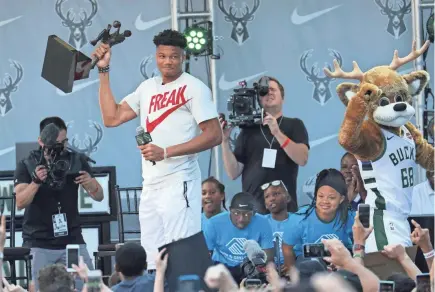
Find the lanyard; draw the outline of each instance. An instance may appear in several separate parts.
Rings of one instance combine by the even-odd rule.
[[[270,143],[269,141],[265,135],[262,128],[263,126],[264,125],[260,125],[260,129],[262,133],[264,138],[269,145],[270,150],[272,147],[273,142],[274,142],[275,139],[274,135],[271,141]],[[283,117],[281,117],[281,119],[278,124],[278,128],[279,128],[281,123],[283,119]]]

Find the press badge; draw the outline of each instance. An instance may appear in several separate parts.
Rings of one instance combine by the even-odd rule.
[[[276,158],[277,154],[277,150],[275,149],[271,149],[265,148],[264,151],[263,156],[262,167],[267,168],[275,168]]]
[[[60,213],[58,214],[52,215],[54,237],[58,237],[67,236],[68,234],[68,230],[66,214],[64,213]]]

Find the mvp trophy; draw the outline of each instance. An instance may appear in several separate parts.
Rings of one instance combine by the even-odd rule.
[[[90,72],[95,66],[98,61],[98,58],[91,59],[55,35],[50,35],[48,38],[44,61],[42,72],[41,76],[53,85],[65,93],[69,93],[72,92],[74,81],[88,78]],[[96,46],[99,41],[110,45],[110,47],[123,42],[126,38],[131,36],[131,31],[125,30],[122,34],[120,31],[121,23],[118,21],[113,21],[113,27],[117,31],[110,33],[112,26],[111,24],[101,31],[97,38],[90,42],[91,46]]]

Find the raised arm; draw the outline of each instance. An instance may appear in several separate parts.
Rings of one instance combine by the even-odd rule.
[[[219,120],[223,133],[222,144],[221,142],[224,168],[228,176],[233,180],[240,176],[244,168],[244,164],[238,161],[235,154],[232,152],[230,144],[230,136],[233,129],[231,126],[227,125],[227,123],[224,119],[220,117]],[[240,148],[243,148],[243,144],[242,131],[238,137],[235,151],[242,152]]]
[[[110,87],[109,72],[109,67],[111,52],[109,45],[105,44],[101,44],[91,56],[97,56],[100,60],[97,64],[98,68],[103,68],[99,74],[100,83],[99,94],[99,102],[102,115],[103,122],[106,127],[115,127],[120,125],[137,117],[136,112],[125,102],[120,103],[122,104],[117,104],[113,95]]]

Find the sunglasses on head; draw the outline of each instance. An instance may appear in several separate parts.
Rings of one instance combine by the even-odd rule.
[[[271,186],[282,186],[285,190],[287,193],[288,191],[284,183],[280,180],[276,180],[268,183],[263,184],[261,187],[262,190],[264,191]]]

